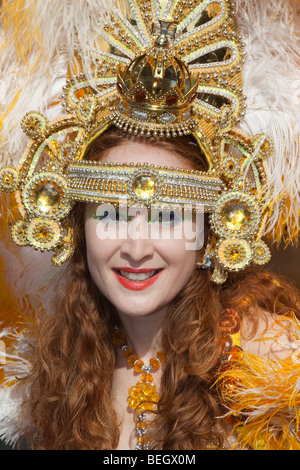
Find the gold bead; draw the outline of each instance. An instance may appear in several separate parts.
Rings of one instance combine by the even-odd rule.
[[[141,375],[141,379],[146,382],[152,382],[153,380],[153,375],[151,374],[146,373]]]
[[[128,393],[132,398],[139,399],[140,401],[142,394],[143,394],[141,390],[133,386],[128,389]]]
[[[126,348],[128,349],[124,350],[122,354],[125,359],[128,359],[128,357],[134,354],[134,350],[131,348]]]
[[[113,341],[116,346],[120,347],[120,348],[126,344],[126,335],[121,330],[117,329],[113,331],[112,336]]]
[[[133,354],[130,356],[129,356],[127,361],[128,363],[128,365],[133,366],[134,366],[135,361],[139,360],[138,359],[137,355]]]
[[[142,371],[142,367],[144,366],[144,362],[141,360],[137,360],[134,364],[134,370],[139,373],[140,372]]]
[[[141,403],[137,406],[137,410],[138,412],[147,411],[155,411],[157,407],[156,403],[152,403],[146,402],[145,403]]]
[[[151,366],[153,367],[151,368],[158,369],[161,365],[161,364],[159,360],[152,358],[151,360],[150,358],[150,362],[149,360]]]
[[[136,425],[137,428],[145,428],[146,430],[147,426],[147,423],[143,421],[138,421]]]
[[[146,389],[147,385],[145,382],[141,381],[139,381],[138,383],[137,381],[136,387],[144,391]]]
[[[129,407],[133,409],[134,409],[138,406],[139,402],[139,400],[135,398],[131,397],[129,397],[127,401]]]
[[[160,352],[157,352],[157,358],[162,362],[164,361],[165,357],[164,353],[162,351],[158,351]]]
[[[156,386],[154,384],[150,383],[146,383],[145,385],[144,392],[145,396],[149,396],[154,393],[156,392]]]

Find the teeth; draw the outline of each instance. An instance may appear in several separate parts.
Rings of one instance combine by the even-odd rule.
[[[129,280],[136,281],[143,281],[151,277],[155,272],[155,270],[150,272],[144,273],[133,273],[121,271],[120,272],[123,277]]]

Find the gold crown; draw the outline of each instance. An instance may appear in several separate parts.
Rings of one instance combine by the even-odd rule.
[[[204,206],[204,210],[211,213],[212,236],[208,251],[215,264],[213,280],[220,283],[226,279],[227,272],[245,268],[252,261],[259,264],[267,262],[270,256],[268,248],[261,240],[271,205],[271,198],[267,190],[267,176],[264,160],[272,151],[272,142],[264,135],[249,137],[234,127],[244,112],[244,98],[242,88],[242,74],[243,52],[231,1],[223,0],[170,0],[162,12],[158,0],[129,0],[130,10],[126,18],[120,10],[116,10],[104,28],[103,39],[111,46],[109,50],[97,51],[95,61],[97,65],[92,79],[85,76],[82,72],[67,80],[62,98],[67,114],[51,122],[44,116],[36,112],[28,112],[22,122],[22,128],[31,140],[17,168],[3,168],[0,174],[1,190],[15,191],[22,218],[12,229],[14,241],[20,245],[31,245],[37,249],[54,251],[53,263],[59,265],[72,254],[72,234],[69,217],[74,201],[115,202],[122,193],[128,203],[141,202],[147,205],[169,196],[169,201],[188,202]],[[191,175],[187,170],[147,168],[139,166],[119,167],[84,162],[91,144],[113,125],[136,135],[164,136],[192,134],[208,161],[208,172]],[[137,196],[135,183],[149,180],[156,191],[144,192],[142,197]],[[80,59],[76,58],[73,66],[80,67]]]
[[[176,28],[173,22],[160,20],[160,28],[153,26],[155,42],[152,48],[132,61],[123,73],[118,73],[117,89],[120,95],[121,102],[116,112],[115,121],[119,127],[134,128],[140,132],[151,132],[162,135],[166,132],[168,136],[171,130],[172,134],[189,133],[189,127],[197,127],[191,114],[192,101],[197,98],[198,77],[191,73],[185,63],[175,56],[170,46],[171,41],[175,39]],[[152,126],[156,122],[156,133]]]

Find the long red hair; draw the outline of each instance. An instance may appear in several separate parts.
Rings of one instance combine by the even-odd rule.
[[[67,450],[72,449],[115,449],[119,439],[119,424],[111,394],[112,383],[116,360],[115,350],[112,344],[111,333],[117,319],[115,310],[98,289],[92,279],[87,265],[84,226],[84,204],[78,203],[72,214],[75,251],[59,280],[56,297],[53,303],[53,314],[42,322],[34,354],[34,361],[31,374],[19,384],[26,390],[22,411],[24,433],[33,449]],[[238,274],[232,274],[224,285],[219,286],[211,282],[211,271],[196,268],[185,287],[170,305],[162,327],[162,342],[166,359],[161,381],[159,411],[152,422],[152,448],[171,450],[202,449],[211,444],[221,446],[224,438],[221,421],[216,418],[222,414],[222,405],[217,392],[213,385],[216,365],[218,364],[221,338],[219,324],[221,312],[226,308],[234,308],[239,313],[247,301],[253,313],[260,308],[278,315],[292,309],[300,319],[299,298],[295,290],[286,282],[260,268],[250,268]],[[200,169],[205,169],[205,161],[189,137],[177,138],[166,141],[148,141],[150,145],[161,145],[188,158]],[[116,145],[121,145],[126,138],[139,139],[138,137],[125,137],[120,131],[112,131],[98,140],[88,154],[91,159],[99,158],[103,153]]]

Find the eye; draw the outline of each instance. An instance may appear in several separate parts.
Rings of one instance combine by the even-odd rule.
[[[99,211],[99,214],[94,215],[93,218],[106,223],[118,223],[129,222],[131,218],[128,214],[126,208],[125,210],[112,208],[107,210]]]
[[[97,213],[92,217],[100,221],[104,221],[108,223],[116,222],[116,211],[112,210],[104,210],[103,212],[98,214]]]

